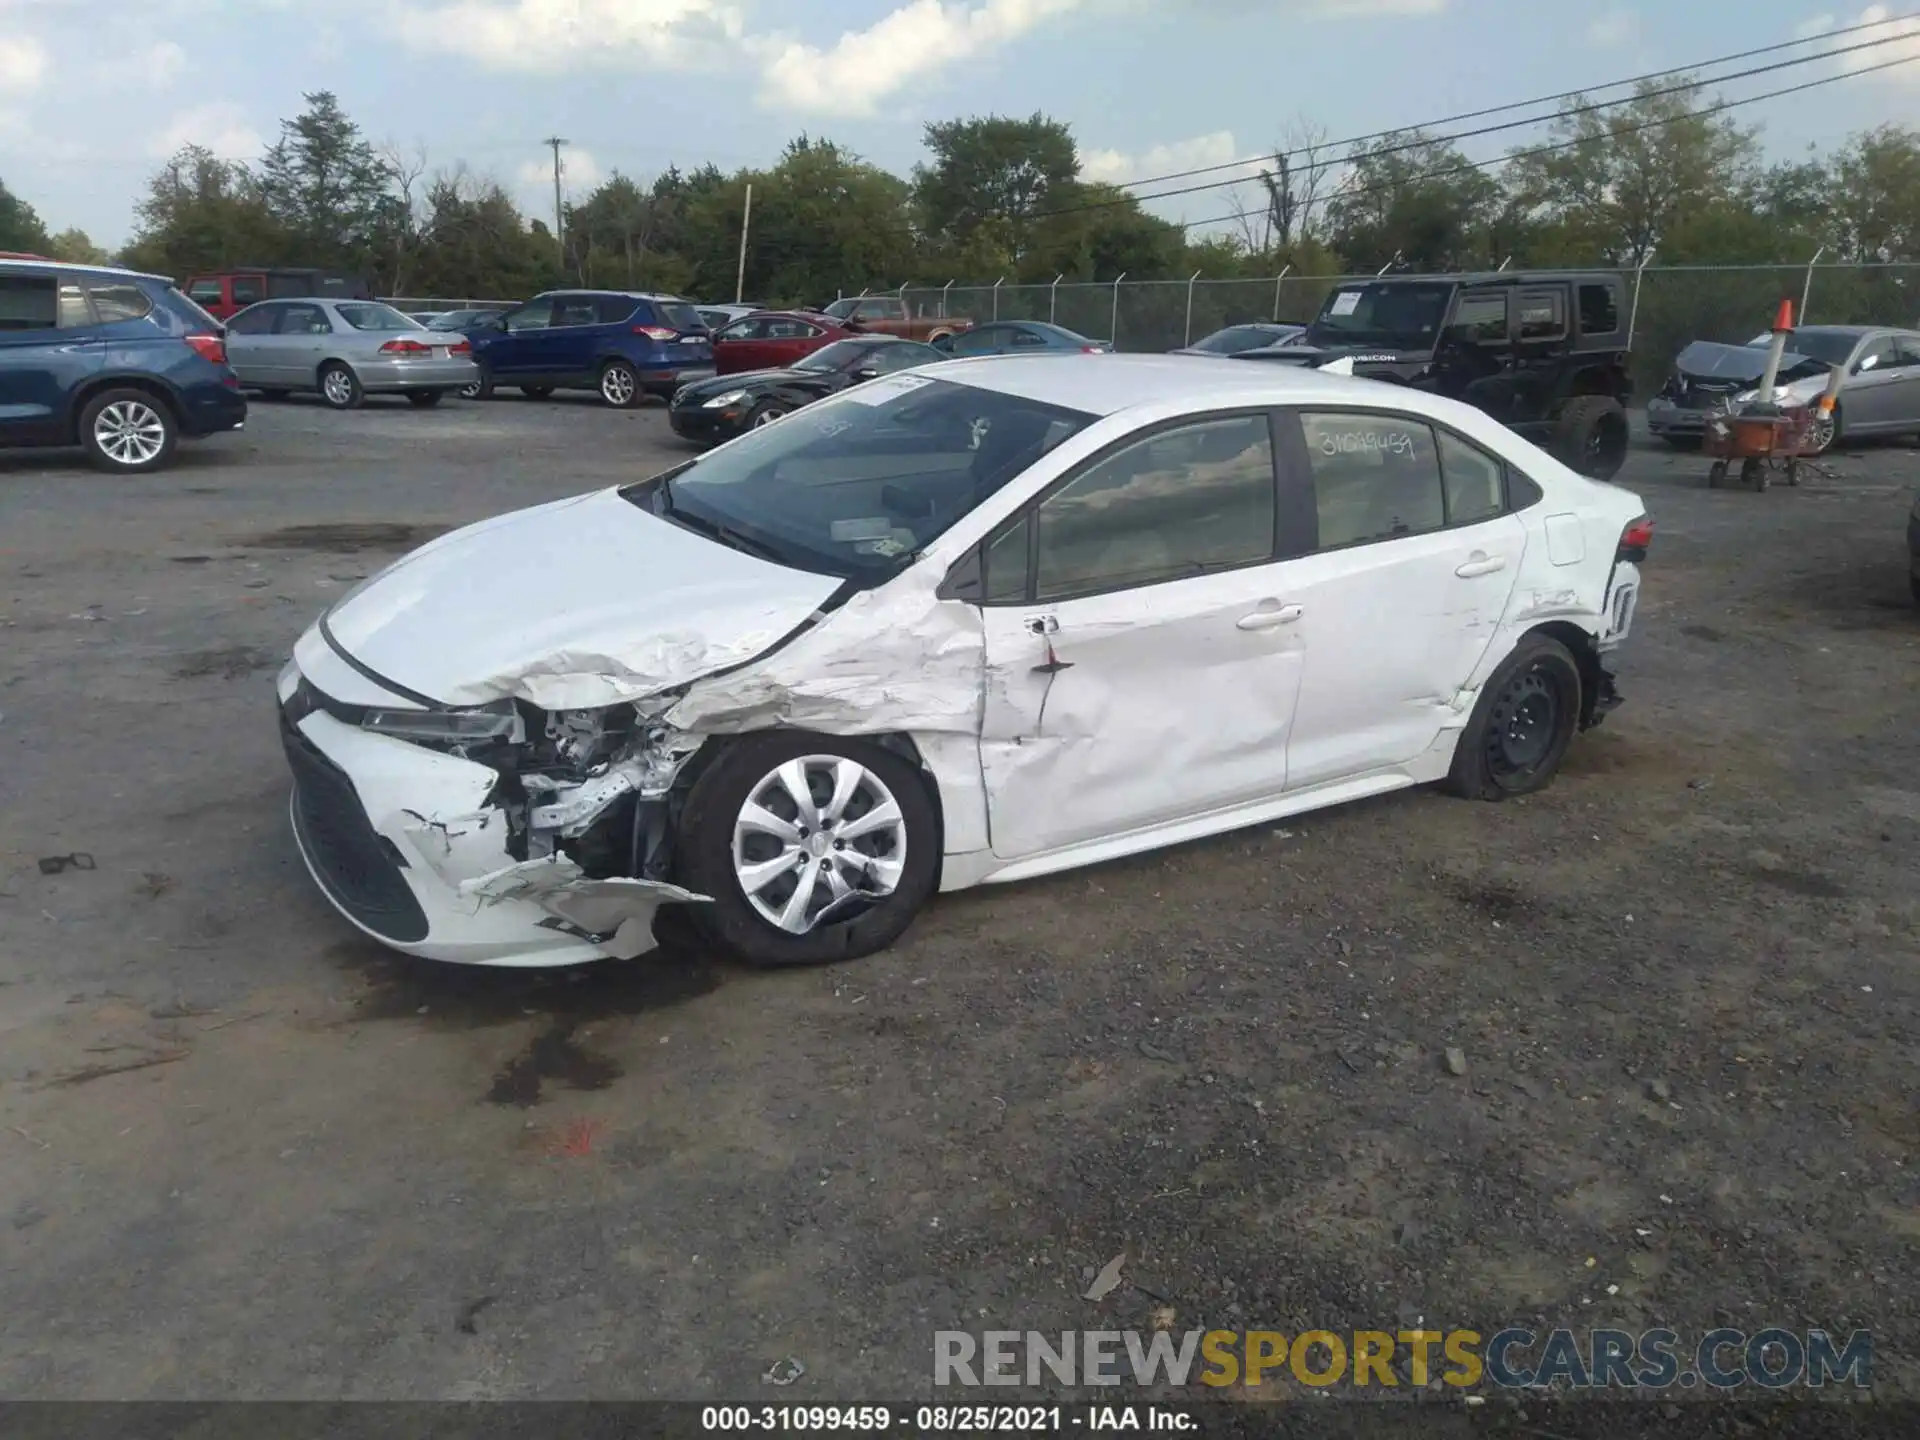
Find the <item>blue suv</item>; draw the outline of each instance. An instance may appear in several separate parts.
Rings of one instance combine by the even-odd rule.
[[[607,404],[625,409],[650,393],[667,399],[681,384],[714,375],[711,334],[692,305],[681,298],[639,292],[567,291],[544,293],[496,317],[465,329],[483,375],[462,393],[484,399],[498,386],[510,385],[541,399],[562,388],[596,390]]]
[[[199,437],[244,427],[248,408],[227,360],[223,328],[165,278],[125,270],[34,261],[0,260],[0,447],[80,445],[97,468],[116,473],[153,472],[170,462],[180,436]]]

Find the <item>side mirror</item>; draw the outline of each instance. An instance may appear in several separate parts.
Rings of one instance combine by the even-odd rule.
[[[878,378],[882,372],[877,368],[868,366],[853,371],[853,378],[857,381],[864,381]]]
[[[1854,373],[1863,373],[1876,367],[1878,363],[1878,355],[1867,355],[1856,362],[1852,368]]]

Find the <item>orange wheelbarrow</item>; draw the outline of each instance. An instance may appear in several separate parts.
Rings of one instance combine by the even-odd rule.
[[[1789,486],[1798,486],[1801,459],[1805,456],[1819,411],[1818,401],[1813,405],[1782,407],[1758,407],[1717,415],[1708,422],[1703,437],[1703,452],[1714,458],[1707,481],[1712,489],[1727,483],[1733,461],[1740,461],[1740,484],[1759,492],[1769,488],[1771,471],[1779,470]]]

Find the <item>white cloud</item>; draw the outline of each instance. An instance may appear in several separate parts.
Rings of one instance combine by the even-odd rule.
[[[985,55],[1021,37],[1055,17],[1080,8],[1085,0],[987,0],[975,5],[950,0],[911,0],[864,30],[844,32],[827,50],[798,40],[765,40],[754,46],[763,58],[764,104],[810,114],[854,116],[872,115],[882,100],[938,77],[955,75],[962,62]]]
[[[1638,38],[1640,31],[1640,17],[1635,10],[1622,6],[1614,6],[1603,12],[1587,26],[1587,38],[1598,46],[1613,47],[1629,44]]]
[[[445,4],[402,12],[395,24],[401,41],[417,49],[461,54],[500,70],[553,71],[584,63],[623,64],[637,57],[662,64],[686,65],[698,59],[704,44],[722,40],[738,41],[744,29],[739,10],[727,0],[455,0]]]
[[[51,62],[45,46],[32,36],[0,33],[0,94],[28,92],[37,89],[50,70]]]
[[[1871,79],[1910,84],[1920,82],[1920,55],[1920,19],[1905,18],[1882,25],[1895,14],[1887,4],[1874,4],[1862,11],[1851,23],[1857,25],[1876,25],[1876,29],[1846,38],[1847,43],[1885,39],[1889,42],[1839,57],[1836,63],[1846,73],[1856,73],[1895,61],[1907,61],[1893,68],[1877,70]]]
[[[232,102],[213,102],[181,112],[150,138],[147,152],[156,157],[169,157],[187,145],[197,145],[210,151],[219,158],[231,160],[248,160],[258,157],[265,149],[264,139],[250,124],[243,109]]]
[[[1256,175],[1263,165],[1258,158],[1229,169],[1211,170],[1213,166],[1224,166],[1240,157],[1241,151],[1231,131],[1221,131],[1153,146],[1136,154],[1107,149],[1081,151],[1081,171],[1086,180],[1111,184],[1124,184],[1144,178],[1209,168],[1209,174],[1191,177],[1191,183],[1206,183]],[[1178,186],[1185,181],[1169,181],[1168,185]]]
[[[164,89],[172,85],[185,69],[188,57],[181,46],[171,41],[162,41],[141,52],[134,60],[144,78],[152,87]]]
[[[1795,39],[1811,39],[1831,31],[1837,23],[1835,16],[1831,13],[1823,13],[1812,17],[1796,26],[1794,32]]]

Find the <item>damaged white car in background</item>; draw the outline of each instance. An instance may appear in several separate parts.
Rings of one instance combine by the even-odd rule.
[[[1461,794],[1497,799],[1545,785],[1574,737],[1617,701],[1606,656],[1629,632],[1651,528],[1633,494],[1577,475],[1474,409],[1408,389],[1317,372],[1148,356],[965,359],[869,382],[644,482],[512,512],[439,538],[365,582],[307,630],[277,683],[297,845],[325,896],[368,935],[420,957],[498,965],[553,965],[646,952],[660,907],[681,905],[712,941],[755,963],[807,962],[870,952],[894,941],[934,891],[1036,876],[1411,785],[1446,780]]]

